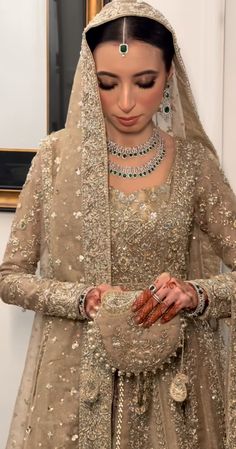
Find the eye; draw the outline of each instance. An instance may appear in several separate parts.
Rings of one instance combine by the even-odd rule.
[[[115,88],[116,84],[107,84],[102,82],[98,80],[98,84],[100,89],[105,90],[111,90]]]
[[[155,81],[157,80],[153,79],[147,82],[138,82],[136,83],[138,87],[142,88],[143,89],[147,89],[151,88],[155,85]]]

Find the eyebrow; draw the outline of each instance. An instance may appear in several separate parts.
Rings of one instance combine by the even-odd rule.
[[[146,70],[134,74],[133,76],[136,77],[146,75],[157,75],[158,73],[158,71],[152,70]],[[98,73],[97,71],[97,76],[108,76],[114,78],[119,78],[119,76],[114,74],[110,72],[104,71],[99,71]]]

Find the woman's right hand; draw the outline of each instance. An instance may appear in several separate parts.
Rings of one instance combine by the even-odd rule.
[[[86,297],[85,304],[85,310],[87,315],[92,319],[93,319],[101,305],[101,299],[103,294],[109,291],[122,291],[122,288],[118,286],[114,287],[108,284],[102,284],[96,287],[95,287],[89,291]]]

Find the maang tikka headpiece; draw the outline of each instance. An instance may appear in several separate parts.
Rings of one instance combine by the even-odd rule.
[[[123,25],[122,42],[119,46],[119,51],[122,56],[124,56],[128,53],[128,49],[127,38],[127,30],[126,17],[124,17]]]

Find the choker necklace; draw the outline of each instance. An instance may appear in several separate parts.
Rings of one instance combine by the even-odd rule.
[[[143,155],[148,153],[155,148],[160,145],[161,138],[159,132],[157,128],[154,128],[151,136],[145,143],[135,147],[125,147],[121,146],[110,140],[108,140],[107,144],[108,152],[118,157],[121,157],[125,159],[127,157],[135,157]]]
[[[127,178],[135,178],[147,176],[149,174],[150,174],[159,166],[165,155],[165,148],[163,139],[160,136],[159,145],[159,146],[155,155],[149,162],[141,166],[137,167],[126,167],[120,166],[120,165],[110,161],[109,164],[109,173],[120,177]]]

